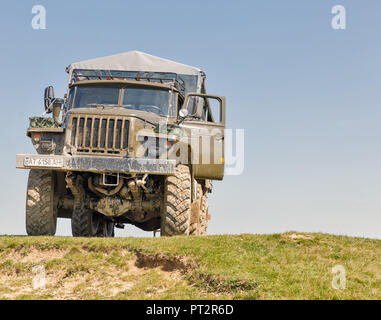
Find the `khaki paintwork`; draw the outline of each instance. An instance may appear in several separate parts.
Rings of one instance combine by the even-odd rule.
[[[179,123],[179,127],[183,132],[185,139],[181,139],[178,136],[175,142],[179,144],[168,151],[167,157],[170,159],[177,159],[179,163],[192,164],[194,177],[198,179],[210,179],[222,180],[224,173],[224,139],[225,117],[225,98],[220,96],[193,93],[187,94],[182,105],[178,106],[178,90],[167,84],[140,81],[120,80],[86,80],[77,82],[72,86],[89,85],[105,85],[123,87],[146,87],[172,90],[176,95],[176,114],[178,114],[178,109],[187,105],[190,96],[196,96],[208,98],[214,98],[220,101],[221,105],[221,122],[210,122],[198,120],[185,119]],[[132,157],[140,158],[144,155],[140,152],[142,145],[139,141],[138,136],[147,136],[161,138],[173,139],[176,137],[169,132],[167,136],[154,132],[154,128],[161,122],[165,121],[167,125],[175,124],[179,122],[178,117],[166,117],[155,114],[137,110],[130,110],[122,108],[101,108],[90,108],[70,109],[67,114],[68,120],[65,135],[65,145],[64,152],[75,155],[79,155],[69,141],[72,129],[71,124],[71,118],[78,115],[85,116],[117,116],[130,121],[128,141],[128,148],[124,153],[113,156]],[[201,148],[197,148],[198,142],[203,139],[205,145]],[[180,155],[176,155],[174,150],[184,151]]]
[[[107,154],[111,157],[124,157],[139,158],[143,157],[143,151],[139,136],[155,137],[161,139],[168,139],[175,142],[165,155],[169,159],[176,159],[178,163],[191,164],[194,178],[203,179],[222,180],[224,173],[224,139],[225,117],[225,98],[220,96],[194,93],[187,94],[182,105],[177,104],[181,100],[177,89],[167,84],[140,81],[120,80],[88,80],[77,82],[70,87],[85,85],[105,85],[123,87],[142,87],[172,90],[175,95],[175,115],[179,109],[187,106],[190,96],[195,96],[220,100],[221,110],[221,118],[219,122],[211,122],[188,118],[181,120],[176,117],[166,117],[143,111],[114,107],[82,108],[66,110],[65,118],[66,128],[29,128],[26,134],[30,137],[32,132],[41,132],[43,136],[55,134],[59,137],[64,135],[64,146],[60,146],[55,150],[62,150],[63,155],[85,155],[76,151],[76,147],[71,145],[70,140],[72,129],[72,118],[80,116],[85,117],[97,116],[106,118],[116,116],[129,121],[128,148],[119,154]],[[181,134],[174,134],[170,132],[166,134],[155,132],[155,128],[163,122],[168,126],[176,124]]]
[[[224,145],[225,113],[225,97],[213,95],[203,94],[191,93],[186,96],[183,106],[186,107],[191,96],[193,96],[216,99],[220,101],[220,122],[211,122],[204,120],[184,120],[183,126],[188,132],[192,132],[189,144],[190,146],[198,145],[200,139],[202,142],[201,147],[197,148],[192,147],[192,163],[194,176],[199,179],[203,179],[222,180],[224,173]]]
[[[59,128],[43,127],[32,127],[27,130],[27,136],[30,137],[39,156],[22,154],[16,156],[16,168],[53,170],[56,189],[58,217],[71,218],[75,203],[82,203],[92,209],[123,223],[131,223],[144,230],[151,231],[160,228],[159,220],[162,201],[162,187],[148,190],[144,185],[147,175],[156,181],[164,182],[164,177],[174,173],[176,164],[188,164],[191,168],[191,200],[196,201],[196,183],[201,184],[206,191],[211,192],[212,188],[211,180],[223,180],[224,171],[225,97],[195,93],[190,93],[183,97],[176,88],[168,84],[153,82],[120,80],[91,80],[79,81],[70,85],[70,88],[83,85],[102,85],[122,87],[140,87],[162,90],[171,90],[175,98],[175,116],[171,117],[163,116],[148,112],[117,107],[103,106],[88,108],[79,108],[63,109],[61,121],[57,107],[53,112],[54,124]],[[94,122],[106,119],[117,121],[122,120],[122,130],[128,122],[128,139],[127,148],[122,148],[124,136],[119,138],[120,148],[115,152],[116,130],[113,129],[113,144],[111,153],[101,152],[89,142],[90,147],[83,144],[78,147],[72,144],[73,120],[75,116],[78,124],[81,118],[92,119],[91,129],[83,129],[81,139],[86,140],[84,130],[90,131],[89,137],[94,137]],[[220,103],[220,121],[214,122],[212,116],[208,121],[195,118],[191,115],[183,119],[178,116],[180,108],[187,108],[188,102],[191,96],[217,99]],[[88,182],[89,173],[102,174],[106,172],[133,177],[127,185],[120,182],[115,188],[103,189],[93,185],[90,178]],[[151,140],[167,147],[157,158],[151,158],[144,164],[141,160],[146,158],[148,150],[145,144]],[[33,159],[53,159],[62,167],[36,167]],[[211,112],[209,102],[201,106],[198,102],[196,113],[201,115],[204,110]],[[118,104],[122,102],[123,89],[120,91]],[[89,195],[86,187],[94,192]],[[141,197],[143,189],[146,196]],[[119,198],[112,197],[117,193]],[[135,186],[129,184],[135,182]]]

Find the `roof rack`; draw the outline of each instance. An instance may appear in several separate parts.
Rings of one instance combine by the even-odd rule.
[[[131,80],[140,81],[153,82],[172,85],[183,95],[185,95],[185,82],[180,76],[175,73],[157,72],[128,71],[110,70],[96,70],[74,69],[72,73],[72,79],[71,83],[83,80]]]

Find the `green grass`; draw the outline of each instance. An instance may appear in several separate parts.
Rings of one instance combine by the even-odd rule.
[[[228,235],[201,237],[88,239],[84,238],[50,237],[18,237],[6,236],[0,237],[0,299],[7,299],[381,299],[381,240],[375,240],[323,234],[303,234],[288,233],[269,235]],[[35,265],[44,265],[46,272],[46,289],[33,290],[32,285],[33,275],[32,270]],[[334,276],[331,268],[341,264],[346,270],[346,289],[333,289],[331,284]]]

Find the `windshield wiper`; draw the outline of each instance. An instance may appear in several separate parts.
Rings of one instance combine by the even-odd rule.
[[[130,107],[131,105],[132,104],[126,105],[110,104],[101,104],[95,103],[91,103],[87,105],[90,106],[94,106],[102,108],[112,107],[116,107],[123,108]]]

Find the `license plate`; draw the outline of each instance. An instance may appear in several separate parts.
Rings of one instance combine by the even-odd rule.
[[[46,157],[25,157],[24,162],[24,166],[33,167],[53,167],[58,168],[63,167],[63,159],[56,158],[50,157],[52,158]]]

